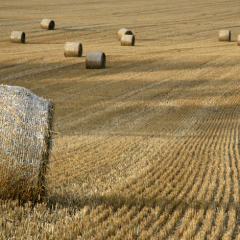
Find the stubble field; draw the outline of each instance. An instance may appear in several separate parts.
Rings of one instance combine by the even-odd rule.
[[[240,99],[240,47],[235,43],[240,32],[239,1],[207,0],[155,0],[151,1],[139,0],[84,1],[68,0],[36,0],[8,1],[0,0],[0,84],[16,85],[26,87],[39,96],[52,100],[55,104],[55,139],[47,176],[47,196],[44,202],[34,206],[30,203],[21,206],[15,201],[0,201],[0,239],[240,239],[239,217],[240,183],[239,129]],[[85,56],[88,51],[105,51],[107,61],[105,69],[89,70],[85,69]],[[123,27],[131,29],[136,36],[136,45],[132,47],[121,47],[116,33]],[[81,42],[83,46],[83,58],[64,58],[65,42]],[[24,31],[26,35],[26,44],[14,44],[9,41],[12,30]],[[39,28],[42,18],[51,18],[56,22],[55,30],[49,31]],[[219,29],[229,29],[232,33],[232,42],[218,42]]]

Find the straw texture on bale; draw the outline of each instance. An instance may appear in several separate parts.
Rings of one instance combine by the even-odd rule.
[[[86,68],[89,69],[96,69],[105,68],[106,62],[106,58],[105,53],[101,52],[88,52],[86,55]]]
[[[65,57],[81,57],[82,55],[82,45],[81,43],[73,42],[67,42],[65,45],[65,49],[64,53]]]
[[[12,31],[11,36],[11,42],[16,43],[25,43],[25,37],[26,39],[25,34],[25,33],[21,31]]]
[[[219,33],[219,41],[231,41],[231,32],[228,30],[220,30]]]
[[[135,44],[135,37],[132,35],[123,35],[121,39],[121,46],[134,46]]]
[[[49,30],[54,30],[55,24],[55,22],[53,20],[49,19],[43,19],[41,23],[41,28]]]
[[[237,43],[239,47],[240,45],[240,35],[238,35],[237,39]]]
[[[45,176],[52,144],[53,110],[53,106],[51,101],[38,97],[30,91],[25,88],[5,85],[0,85],[0,184],[0,198],[4,199],[15,198],[24,201],[38,201],[44,196],[45,188]]]
[[[123,28],[118,31],[118,35],[119,41],[123,35],[133,35],[132,31],[128,29],[124,28]]]

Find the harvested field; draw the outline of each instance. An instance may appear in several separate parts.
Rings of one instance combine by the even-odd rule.
[[[240,50],[236,43],[240,31],[239,16],[239,0],[198,0],[194,1],[180,0],[85,1],[63,0],[38,0],[6,1],[0,0],[1,17],[0,34],[0,84],[15,85],[27,88],[37,95],[53,101],[55,105],[55,139],[47,177],[48,194],[44,202],[34,206],[29,203],[20,206],[14,201],[0,201],[0,239],[240,239],[239,215],[240,179],[239,135],[240,117]],[[107,61],[105,69],[85,69],[86,52],[105,52]],[[64,44],[69,41],[83,43],[83,58],[65,58],[63,54]],[[117,33],[120,28],[132,29],[136,38],[135,47],[120,47]],[[10,32],[17,29],[24,31],[27,37],[25,44],[13,44],[10,40]],[[46,31],[38,26],[43,18],[55,19],[54,31]],[[218,35],[220,29],[231,30],[231,42],[219,42]]]

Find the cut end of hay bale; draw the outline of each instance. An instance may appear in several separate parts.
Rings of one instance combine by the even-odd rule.
[[[26,39],[25,33],[21,31],[12,31],[11,36],[11,42],[16,43],[25,43],[25,39]]]
[[[67,42],[65,45],[64,56],[67,57],[81,57],[82,55],[82,45],[81,43],[73,42]]]
[[[124,28],[123,28],[118,31],[118,35],[119,41],[123,35],[133,35],[132,31],[128,29]]]
[[[100,69],[105,68],[106,62],[106,58],[105,53],[101,52],[88,52],[86,55],[86,68],[89,69]]]
[[[43,19],[40,25],[41,27],[41,28],[49,30],[54,30],[55,26],[55,22],[51,19]]]
[[[24,88],[4,85],[0,85],[0,165],[0,198],[5,199],[18,199],[22,201],[39,201],[44,196],[45,190],[45,177],[52,145],[53,109],[53,104],[48,100],[38,97],[30,91]]]
[[[132,35],[123,35],[121,39],[121,46],[134,46],[135,44],[135,37]]]
[[[219,41],[231,41],[231,32],[228,30],[220,30],[219,33]]]

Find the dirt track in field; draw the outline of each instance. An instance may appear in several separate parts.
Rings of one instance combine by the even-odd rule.
[[[234,239],[240,236],[239,221],[240,159],[239,155],[240,73],[240,49],[235,42],[240,31],[239,16],[239,1],[198,0],[194,1],[180,0],[86,1],[42,0],[5,1],[0,0],[0,84],[16,85],[26,87],[39,96],[50,99],[55,103],[55,141],[48,174],[49,204],[57,204],[65,208],[77,209],[74,216],[70,214],[71,223],[65,223],[66,234],[70,233],[84,239],[167,239],[222,239]],[[85,56],[88,51],[105,51],[107,61],[105,70],[85,70]],[[122,26],[131,29],[136,36],[135,47],[123,47],[118,40],[117,33]],[[64,58],[64,46],[65,42],[81,42],[83,46],[83,58]],[[26,44],[14,44],[9,41],[12,30],[22,31],[26,32]],[[228,42],[218,42],[218,33],[219,29],[229,29],[232,33],[232,40]],[[49,31],[40,28],[40,23],[43,18],[52,18],[55,22],[55,30]],[[76,214],[89,206],[89,211],[77,218]],[[57,222],[49,222],[57,229]],[[76,228],[67,227],[74,223]],[[53,231],[49,236],[55,236]]]

